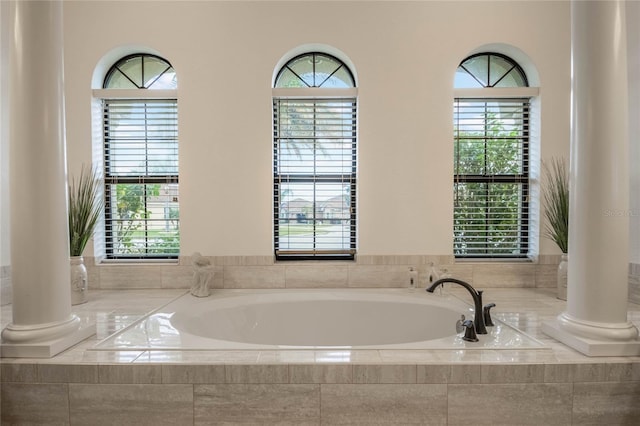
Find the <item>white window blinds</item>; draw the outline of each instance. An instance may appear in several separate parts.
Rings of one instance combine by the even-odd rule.
[[[355,236],[356,158],[356,99],[279,99],[275,98],[273,104],[274,130],[274,226],[276,258],[353,258],[356,246]]]
[[[454,101],[454,253],[456,257],[527,257],[529,234],[529,99],[458,99]]]
[[[103,104],[103,116],[106,206],[106,246],[108,258],[176,258],[179,253],[179,221],[177,101],[173,99],[122,100],[104,99]]]

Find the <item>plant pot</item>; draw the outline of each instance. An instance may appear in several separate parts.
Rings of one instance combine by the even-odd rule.
[[[71,305],[78,305],[87,302],[88,284],[88,277],[86,268],[84,264],[84,260],[82,256],[72,256],[70,259],[71,292]]]
[[[562,254],[561,260],[558,266],[557,277],[557,298],[563,300],[567,300],[567,283],[568,261],[568,254]]]

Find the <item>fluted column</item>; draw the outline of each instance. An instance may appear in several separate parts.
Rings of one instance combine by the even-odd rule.
[[[570,209],[568,284],[566,311],[558,317],[556,326],[557,336],[552,329],[549,334],[590,355],[628,355],[638,353],[637,340],[638,330],[627,320],[629,231],[629,184],[628,89],[625,8],[624,1],[597,1],[593,2],[573,1],[571,7],[572,40],[571,49],[572,73],[571,99],[572,103],[571,120]]]
[[[71,313],[65,139],[63,76],[63,52],[62,1],[18,1],[11,4],[12,38],[10,44],[9,97],[11,119],[9,127],[10,151],[10,187],[11,247],[13,298],[13,322],[2,331],[2,356],[49,356],[80,339],[80,319]]]

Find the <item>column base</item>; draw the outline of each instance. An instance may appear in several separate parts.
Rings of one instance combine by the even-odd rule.
[[[542,332],[568,346],[588,356],[640,356],[640,342],[637,329],[632,323],[617,325],[585,323],[577,321],[565,313],[558,316],[557,321],[547,321],[542,323]]]
[[[96,333],[95,323],[87,323],[81,324],[79,318],[74,315],[69,319],[61,324],[38,326],[37,327],[8,325],[2,333],[2,341],[0,345],[0,358],[50,358],[82,341]]]

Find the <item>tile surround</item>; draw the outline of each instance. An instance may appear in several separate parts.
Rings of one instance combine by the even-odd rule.
[[[582,425],[609,425],[620,424],[631,425],[640,423],[640,406],[637,402],[640,389],[640,382],[625,382],[621,383],[611,382],[592,382],[588,383],[575,383],[573,391],[573,422]]]
[[[225,383],[246,383],[257,384],[268,383],[272,384],[277,383],[289,383],[289,370],[287,365],[230,365],[225,368]]]
[[[320,410],[318,403],[320,390],[319,385],[299,384],[222,384],[220,385],[193,385],[194,405],[193,409],[195,424],[205,424],[209,423],[224,424],[288,424],[292,425],[319,424],[320,416]]]
[[[69,424],[69,385],[65,383],[56,384],[44,383],[33,384],[25,383],[7,383],[3,380],[1,387],[1,404],[2,424]]]
[[[225,365],[193,365],[171,364],[162,365],[162,383],[167,384],[171,383],[176,384],[190,384],[213,383],[225,383]]]
[[[38,382],[43,383],[98,383],[99,381],[98,366],[94,365],[51,364],[38,364]]]
[[[166,266],[161,266],[149,264],[147,265],[132,264],[123,265],[112,265],[98,266],[100,288],[107,289],[130,289],[153,288],[162,288],[162,273]],[[85,259],[86,266],[91,265],[90,259]],[[93,268],[87,267],[88,270]]]
[[[111,424],[115,423],[160,424],[227,424],[244,423],[312,425],[357,423],[364,424],[567,424],[640,424],[640,411],[636,403],[640,396],[640,358],[587,358],[539,333],[539,323],[563,310],[566,302],[556,299],[552,288],[493,288],[486,292],[488,298],[497,303],[497,315],[551,346],[548,350],[525,351],[488,350],[484,351],[247,351],[194,352],[160,351],[102,352],[86,351],[96,340],[85,342],[51,359],[1,359],[2,423],[42,423],[46,414],[46,422],[64,424]],[[97,311],[102,337],[130,323],[179,294],[184,290],[106,290],[94,289],[87,304],[73,307],[80,314]],[[640,307],[631,305],[630,320],[640,322]],[[7,324],[10,306],[2,309],[2,323]]]
[[[347,384],[353,382],[353,370],[351,365],[289,365],[289,378],[291,383],[343,383]]]
[[[209,258],[216,271],[211,288],[399,288],[408,287],[408,267],[414,267],[419,271],[419,287],[426,287],[431,262],[442,272],[485,288],[552,288],[556,286],[556,275],[559,256],[551,255],[539,256],[535,262],[481,262],[455,261],[453,256],[390,255],[370,256],[357,256],[356,261],[334,262],[277,262],[269,256],[213,256]],[[97,265],[93,257],[85,257],[91,289],[190,288],[193,272],[190,256],[181,256],[177,263],[143,264],[105,263]],[[640,266],[637,275],[640,282]],[[640,287],[637,292],[640,301]]]
[[[99,364],[98,369],[99,383],[106,384],[162,384],[162,369],[160,365],[109,364]]]
[[[273,265],[271,266],[225,266],[223,272],[224,288],[285,288],[285,267],[281,265]]]
[[[321,415],[323,423],[334,425],[343,424],[400,424],[443,425],[447,424],[447,386],[438,384],[333,384],[331,385],[321,385]]]
[[[416,365],[353,365],[353,382],[359,384],[382,384],[405,383],[416,383],[417,371]]]
[[[535,282],[534,287],[539,288],[557,288],[557,280],[558,264],[542,264],[540,263],[535,266]]]
[[[480,364],[463,364],[459,365],[451,365],[450,383],[455,384],[478,384],[482,382],[482,369]]]
[[[480,262],[454,261],[452,256],[383,255],[379,256],[359,256],[355,262],[275,262],[270,256],[217,256],[209,257],[216,270],[212,288],[352,288],[404,287],[408,285],[408,266],[418,268],[421,287],[425,286],[431,262],[450,275],[483,287],[533,287],[537,288],[555,287],[556,271],[559,255],[540,255],[535,262]],[[85,257],[89,278],[89,287],[95,289],[190,288],[193,272],[190,256],[182,256],[177,263],[145,264],[108,263],[97,265],[94,257]],[[8,304],[11,299],[11,266],[2,266],[0,304]],[[640,302],[640,265],[630,263],[630,299]]]
[[[345,265],[334,265],[327,267],[318,264],[306,265],[291,264],[285,266],[285,286],[288,288],[346,288],[349,284],[349,266]]]
[[[349,287],[360,288],[367,288],[378,287],[389,288],[408,287],[408,267],[404,265],[349,265]]]
[[[479,263],[472,266],[473,270],[471,282],[476,286],[483,287],[526,287],[531,288],[536,286],[535,274],[537,265],[532,263],[518,263],[499,264],[493,263]]]
[[[448,404],[448,425],[466,425],[470,424],[483,425],[572,425],[572,404],[573,384],[567,383],[550,384],[546,383],[528,384],[516,384],[476,385],[451,385],[447,388],[449,393]]]
[[[174,385],[126,384],[99,385],[89,384],[69,384],[68,395],[68,411],[71,424],[102,425],[125,424],[152,425],[182,425],[193,424],[193,414],[194,398],[193,385]]]
[[[555,316],[566,304],[554,298],[555,268],[553,258],[547,257],[534,264],[480,264],[472,263],[440,264],[455,276],[486,283],[488,298],[497,303],[504,319],[553,347],[549,350],[535,351],[302,351],[159,352],[140,351],[106,352],[85,351],[93,344],[86,341],[50,360],[1,359],[0,368],[2,383],[2,423],[50,422],[65,424],[136,422],[142,424],[260,423],[265,424],[481,424],[640,424],[640,411],[635,403],[640,397],[640,358],[586,358],[538,333],[543,316]],[[355,263],[326,265],[269,263],[265,258],[213,258],[216,270],[215,288],[251,288],[263,286],[306,288],[313,285],[313,277],[323,276],[319,287],[360,287],[373,280],[385,286],[399,286],[408,265],[415,265],[424,277],[431,262],[426,257],[372,256]],[[89,269],[98,282],[91,288],[90,303],[73,308],[82,312],[99,311],[96,315],[100,339],[127,325],[187,289],[192,272],[188,257],[173,265],[93,265]],[[130,280],[127,271],[146,276],[150,268],[159,270],[147,277]],[[503,285],[513,274],[521,277],[510,288]],[[630,266],[629,277],[640,276],[640,268]],[[630,319],[640,321],[640,308],[635,307]],[[7,324],[9,307],[3,307],[3,324]],[[267,276],[268,280],[255,280],[256,276]],[[174,282],[176,290],[165,288]]]

